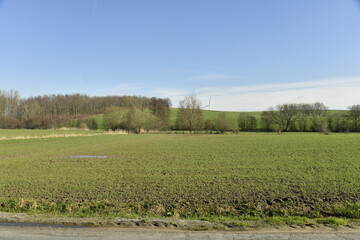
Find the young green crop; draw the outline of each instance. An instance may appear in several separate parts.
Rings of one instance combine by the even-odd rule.
[[[0,141],[0,209],[7,211],[46,212],[80,215],[108,215],[127,216],[134,214],[145,216],[164,216],[202,218],[208,216],[244,216],[265,217],[278,216],[282,217],[293,216],[317,218],[331,216],[353,218],[360,218],[360,150],[359,146],[360,134],[337,134],[325,135],[314,133],[288,133],[280,135],[271,133],[242,133],[235,135],[178,135],[164,134],[142,135],[109,135],[62,138],[47,138]],[[87,156],[86,158],[71,156]],[[94,156],[109,156],[99,158]]]

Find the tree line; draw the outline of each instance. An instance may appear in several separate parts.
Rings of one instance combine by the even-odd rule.
[[[310,104],[302,103],[298,104],[294,103],[284,104],[280,104],[274,107],[271,107],[262,113],[263,130],[272,130],[277,131],[280,133],[286,131],[313,132],[321,132],[325,133],[334,132],[360,132],[360,104],[356,104],[349,106],[347,111],[329,111],[329,108],[322,103],[318,102]]]
[[[202,131],[223,133],[227,131],[276,131],[280,133],[288,131],[307,132],[360,132],[360,104],[349,106],[347,111],[329,111],[328,107],[319,102],[311,103],[296,103],[280,104],[269,108],[258,117],[250,113],[239,113],[235,123],[230,123],[226,113],[221,111],[216,118],[206,119],[200,100],[194,95],[187,95],[180,102],[175,121],[171,120],[171,100],[162,98],[137,96],[115,96],[93,97],[81,94],[53,95],[47,95],[25,98],[21,98],[19,92],[14,90],[6,91],[0,90],[0,128],[50,128],[67,127],[97,129],[98,123],[93,116],[103,113],[103,125],[106,130],[116,130],[120,129],[136,133],[154,130],[184,130],[192,132]]]
[[[25,98],[21,98],[19,92],[15,90],[6,91],[0,90],[0,128],[27,128],[31,129],[38,128],[55,128],[64,126],[75,127],[87,127],[93,129],[97,128],[97,124],[93,116],[99,114],[108,114],[117,110],[128,110],[127,117],[133,119],[128,121],[132,123],[138,118],[142,118],[146,108],[148,111],[157,123],[168,124],[167,117],[169,120],[171,103],[169,99],[151,98],[140,96],[97,96],[93,97],[83,94],[47,95]]]
[[[124,130],[138,134],[144,131],[148,132],[152,130],[169,130],[171,126],[171,119],[170,121],[171,113],[170,109],[171,107],[171,102],[169,99],[165,99],[153,97],[148,99],[140,97],[132,98],[131,97],[131,101],[128,101],[126,106],[122,108],[117,107],[113,107],[107,110],[104,116],[104,128],[107,130]],[[148,104],[144,104],[144,99],[146,99],[147,103]]]
[[[320,102],[310,103],[297,103],[281,104],[269,108],[261,113],[260,120],[250,113],[240,113],[237,120],[236,126],[230,126],[225,112],[221,112],[215,120],[204,119],[203,113],[200,102],[195,95],[187,95],[180,103],[175,126],[175,129],[187,130],[191,132],[204,130],[209,131],[216,131],[220,133],[227,131],[276,131],[280,133],[288,131],[301,132],[322,132],[327,134],[330,132],[360,132],[360,104],[349,106],[347,111],[329,111],[329,108]]]

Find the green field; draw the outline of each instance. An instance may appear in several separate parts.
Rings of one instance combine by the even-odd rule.
[[[242,133],[231,135],[192,135],[174,134],[116,135],[85,136],[62,138],[42,138],[0,141],[0,211],[37,212],[82,216],[166,216],[186,218],[236,217],[302,216],[312,218],[333,216],[360,219],[360,134],[338,134],[324,135],[316,133],[286,133],[281,135],[270,133]],[[1,135],[14,136],[17,130],[2,130]],[[86,158],[72,157],[86,155]],[[109,156],[99,158],[94,156]]]

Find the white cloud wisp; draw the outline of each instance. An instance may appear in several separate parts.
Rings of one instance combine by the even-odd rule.
[[[360,103],[360,77],[348,77],[346,78],[337,78],[314,81],[286,83],[274,84],[266,84],[226,87],[222,86],[214,87],[199,88],[194,91],[190,91],[175,89],[167,92],[165,91],[160,95],[163,97],[168,97],[173,101],[173,106],[177,106],[178,102],[189,92],[195,92],[203,103],[207,103],[211,95],[212,98],[211,105],[211,110],[238,111],[260,111],[264,110],[270,106],[274,106],[283,103],[302,103],[322,102],[331,109],[345,109],[351,105]]]

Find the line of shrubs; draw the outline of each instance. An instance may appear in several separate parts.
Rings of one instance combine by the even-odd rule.
[[[75,128],[84,129],[97,130],[98,126],[97,122],[95,118],[90,116],[73,116],[63,115],[61,116],[35,116],[24,120],[20,120],[15,118],[0,118],[0,129],[43,129],[60,128],[64,127],[69,128]]]

